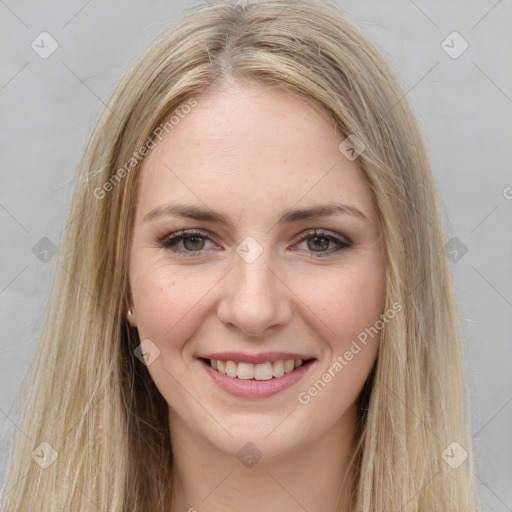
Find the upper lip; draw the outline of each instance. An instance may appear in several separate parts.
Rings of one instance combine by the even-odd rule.
[[[313,359],[312,356],[297,353],[285,352],[267,352],[255,354],[236,352],[218,352],[214,353],[209,353],[195,356],[199,358],[227,361],[244,362],[256,364],[270,361],[271,362],[281,360],[303,360]]]

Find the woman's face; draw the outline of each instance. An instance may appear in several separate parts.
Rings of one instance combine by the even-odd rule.
[[[367,335],[384,311],[385,271],[376,211],[358,165],[339,150],[342,138],[318,111],[305,102],[275,90],[237,82],[224,89],[195,97],[197,103],[148,154],[142,164],[130,261],[131,322],[138,330],[149,373],[169,406],[170,427],[186,431],[202,445],[235,455],[246,442],[252,442],[263,457],[274,457],[308,445],[355,422],[357,398],[376,358],[379,335]],[[188,238],[170,238],[184,229]]]

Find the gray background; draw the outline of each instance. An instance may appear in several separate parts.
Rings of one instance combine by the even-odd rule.
[[[512,34],[512,9],[511,0],[436,1],[405,0],[339,1],[340,5],[377,44],[399,76],[416,113],[425,136],[444,204],[443,219],[446,234],[457,254],[451,263],[467,337],[474,403],[473,423],[478,482],[485,511],[512,512],[512,335],[512,129],[512,68],[510,61]],[[0,342],[0,481],[4,478],[7,447],[16,429],[19,407],[15,394],[35,348],[55,263],[50,248],[45,260],[46,237],[57,247],[63,230],[73,176],[99,110],[130,61],[189,4],[181,1],[73,1],[0,0],[0,132],[1,157],[0,216],[1,229],[0,310],[3,332]],[[455,59],[449,56],[441,43],[455,30],[470,44],[467,50]],[[44,30],[60,45],[54,53],[44,60],[30,46]],[[449,37],[446,43],[452,53],[461,50],[461,42]]]

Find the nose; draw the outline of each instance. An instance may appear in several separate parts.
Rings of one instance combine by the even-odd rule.
[[[222,282],[222,295],[217,312],[218,318],[231,329],[237,328],[247,336],[254,337],[261,337],[266,335],[271,328],[275,329],[288,323],[292,315],[291,293],[278,271],[274,270],[274,266],[271,258],[267,256],[269,251],[265,251],[254,261],[249,263],[236,254],[234,258],[234,267]]]

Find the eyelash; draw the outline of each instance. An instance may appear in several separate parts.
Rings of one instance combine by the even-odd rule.
[[[199,231],[189,230],[184,230],[165,236],[158,240],[158,247],[169,250],[175,254],[187,257],[194,257],[201,256],[205,249],[203,249],[196,251],[191,251],[179,249],[172,249],[171,247],[182,240],[196,237],[214,241],[208,234]],[[299,242],[317,237],[328,239],[338,245],[338,248],[334,250],[317,252],[311,251],[316,257],[325,257],[348,248],[352,245],[337,237],[321,230],[317,232],[316,229],[312,232],[308,232],[304,233],[299,236]]]

